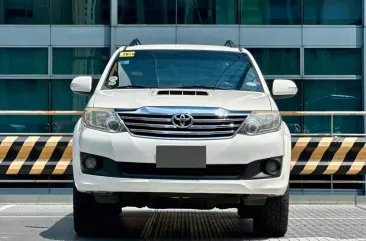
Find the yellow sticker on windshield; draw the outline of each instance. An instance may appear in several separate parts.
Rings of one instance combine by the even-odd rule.
[[[134,51],[130,52],[121,52],[119,56],[122,57],[134,57],[135,53]]]

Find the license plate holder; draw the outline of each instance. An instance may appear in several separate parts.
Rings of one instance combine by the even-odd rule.
[[[156,146],[156,167],[159,168],[206,168],[206,146],[170,146],[165,145],[161,146]]]

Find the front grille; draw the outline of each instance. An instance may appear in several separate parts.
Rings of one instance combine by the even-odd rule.
[[[161,179],[223,179],[228,179],[230,180],[241,179],[243,175],[246,171],[248,165],[207,165],[206,168],[199,169],[179,168],[156,168],[156,164],[130,163],[118,163],[118,168],[124,178],[138,178]]]
[[[230,137],[234,135],[245,119],[248,115],[227,115],[224,117],[211,114],[190,114],[193,118],[193,124],[188,128],[178,128],[172,124],[172,119],[173,115],[163,114],[140,114],[119,112],[118,114],[124,122],[126,126],[133,135],[138,136],[169,138],[215,138]]]

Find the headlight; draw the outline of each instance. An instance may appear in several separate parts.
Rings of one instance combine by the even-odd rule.
[[[239,132],[239,133],[249,135],[256,135],[261,134],[278,131],[281,127],[281,117],[279,113],[275,112],[254,112],[246,118]]]
[[[112,133],[121,132],[125,132],[126,130],[120,119],[117,115],[113,109],[93,108],[89,108],[85,110],[84,117],[83,117],[85,125],[90,128],[97,129],[103,131]]]

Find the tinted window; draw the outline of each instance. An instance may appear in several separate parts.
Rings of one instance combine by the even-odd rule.
[[[48,48],[0,48],[0,74],[4,75],[9,74],[13,75],[22,74],[33,74],[44,75],[48,74]]]
[[[325,1],[315,0],[304,0],[304,24],[315,25],[362,25],[362,0],[329,0]]]
[[[138,1],[122,0],[118,0],[118,23],[121,24],[176,24],[176,5],[175,1],[159,0],[142,0]]]
[[[362,111],[362,80],[304,80],[304,111]],[[340,116],[334,118],[334,132],[339,133],[362,133],[362,117],[352,116]],[[311,117],[305,117],[304,123],[306,129],[311,132],[330,133],[330,117],[321,117],[313,116]]]
[[[238,19],[237,14],[238,10],[237,1],[233,0],[206,0],[194,1],[178,0],[178,17],[178,24],[238,24]]]
[[[314,49],[305,49],[305,74],[310,75],[362,75],[362,49],[360,48],[346,49],[342,48],[326,49]]]
[[[254,25],[264,25],[268,24],[273,25],[297,25],[301,24],[301,0],[241,0],[241,24]]]
[[[248,49],[252,54],[260,68],[263,74],[268,75],[300,75],[300,49],[280,48],[273,48],[269,49],[259,48],[252,48]]]
[[[165,88],[201,86],[209,88],[216,88],[231,89],[251,91],[263,91],[259,78],[248,56],[245,54],[230,52],[208,51],[174,50],[175,51],[163,50],[150,51],[141,50],[134,52],[129,51],[120,53],[125,57],[120,57],[117,63],[111,71],[112,81],[107,80],[106,86],[112,88],[119,86],[137,86],[148,87]],[[118,76],[118,80],[114,77]]]
[[[14,24],[33,25],[50,24],[50,0],[0,0],[0,24]]]
[[[52,0],[51,11],[52,11],[51,18],[52,24],[79,25],[99,25],[103,24],[106,25],[110,24],[110,0]]]
[[[0,79],[0,110],[48,110],[48,80],[20,79]],[[0,116],[0,133],[14,133],[18,132],[33,133],[43,133],[48,132],[48,116],[29,116],[25,117],[17,116]]]
[[[109,59],[109,48],[53,48],[53,74],[62,75],[90,74],[94,75],[98,75],[102,73]]]

